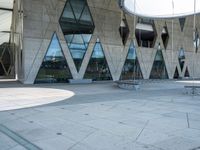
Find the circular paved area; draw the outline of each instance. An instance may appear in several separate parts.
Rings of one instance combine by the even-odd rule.
[[[46,87],[42,88],[38,87],[10,87],[8,88],[1,88],[0,91],[0,111],[8,110],[25,108],[30,107],[38,106],[42,105],[56,102],[68,99],[74,95],[74,93],[68,90],[58,89],[50,88]]]

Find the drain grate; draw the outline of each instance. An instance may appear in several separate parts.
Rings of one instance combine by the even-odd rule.
[[[40,150],[42,149],[37,146],[33,144],[19,135],[14,132],[6,127],[6,126],[0,124],[0,132],[1,132],[6,135],[19,144],[25,148],[29,150]]]

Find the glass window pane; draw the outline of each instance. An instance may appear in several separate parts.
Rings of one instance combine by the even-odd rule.
[[[61,28],[63,32],[69,49],[74,60],[74,62],[78,71],[79,71],[80,68],[86,51],[87,51],[88,46],[94,30],[94,27],[91,14],[86,0],[68,0],[66,5],[64,13],[60,19],[60,22]],[[70,15],[68,16],[71,16],[71,14],[75,14],[76,19],[75,22],[71,22],[71,20],[67,20],[63,17]]]
[[[39,71],[35,81],[35,83],[53,83],[68,82],[68,79],[71,79],[72,77],[62,50],[56,34],[54,33],[52,40],[45,56]]]
[[[94,81],[107,80],[112,80],[112,76],[111,76],[107,62],[104,54],[103,51],[102,47],[100,43],[96,43],[94,47],[93,53],[91,57],[87,68],[86,71],[84,78],[89,79],[93,79]]]
[[[70,0],[70,2],[72,6],[76,19],[79,20],[80,17],[85,5],[85,1],[83,0]]]

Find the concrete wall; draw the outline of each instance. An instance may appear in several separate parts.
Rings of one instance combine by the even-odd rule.
[[[134,23],[134,19],[132,16],[126,15],[130,31],[128,41],[124,47],[119,33],[119,28],[121,20],[121,11],[118,6],[117,0],[88,0],[88,4],[94,21],[95,27],[94,33],[91,40],[80,70],[81,71],[77,72],[62,32],[58,21],[62,13],[66,0],[23,0],[24,17],[23,20],[23,49],[24,83],[28,84],[32,84],[35,79],[54,32],[56,32],[58,36],[68,64],[71,72],[74,79],[82,79],[83,77],[92,52],[96,39],[99,38],[102,44],[107,61],[113,78],[113,80],[118,80],[120,76],[127,54],[131,40],[135,40]],[[173,23],[174,29],[174,45],[172,51],[172,20],[155,20],[155,24],[157,32],[157,36],[156,43],[154,48],[146,48],[138,47],[137,42],[135,42],[139,61],[143,75],[145,79],[149,78],[158,44],[161,43],[161,48],[164,49],[164,47],[161,38],[162,29],[166,22],[169,34],[169,40],[167,48],[163,53],[169,77],[172,79],[177,65],[180,75],[184,73],[187,65],[191,76],[200,77],[200,71],[199,67],[200,61],[200,53],[193,55],[193,17],[187,17],[183,33],[181,30],[178,19],[174,19]],[[182,46],[186,51],[186,63],[182,73],[178,61],[178,51]],[[200,30],[200,16],[197,16],[197,25]],[[193,60],[195,60],[194,66],[195,70],[193,73]]]

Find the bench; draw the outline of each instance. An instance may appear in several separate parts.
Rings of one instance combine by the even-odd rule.
[[[140,87],[139,83],[137,83],[134,81],[115,81],[116,84],[117,82],[118,87],[123,88],[121,89],[134,90],[139,90],[140,88]]]
[[[69,79],[69,83],[72,84],[87,84],[92,83],[92,79]]]
[[[185,90],[186,95],[187,94],[198,95],[200,94],[200,86],[184,86]]]

